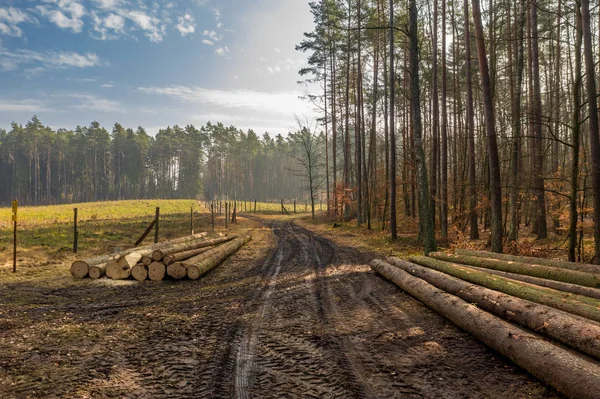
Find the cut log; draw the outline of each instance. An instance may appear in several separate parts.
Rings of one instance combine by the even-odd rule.
[[[480,268],[475,266],[465,265],[466,266],[473,269],[508,278],[533,284],[544,287],[550,288],[561,291],[586,296],[597,299],[600,299],[600,289],[582,286],[558,281],[523,275],[490,269]]]
[[[110,278],[114,279],[115,277],[118,273],[118,260],[115,258],[110,258],[106,263],[106,276]]]
[[[214,248],[202,254],[183,262],[187,269],[187,274],[190,279],[195,280],[204,274],[213,269],[248,242],[252,238],[249,236],[237,238],[229,242]]]
[[[129,254],[133,252],[138,252],[144,255],[150,255],[154,249],[158,249],[164,246],[172,246],[173,244],[187,242],[201,239],[207,235],[207,232],[202,232],[195,235],[187,236],[178,238],[147,246],[123,250],[115,254],[103,255],[96,256],[88,259],[82,260],[81,259],[74,261],[71,266],[73,275],[73,268],[78,276],[85,271],[87,272],[83,277],[87,275],[89,271],[89,267],[97,264],[106,263],[111,259]]]
[[[507,254],[492,253],[484,251],[478,251],[461,249],[457,249],[455,252],[460,255],[475,256],[485,258],[499,259],[501,260],[543,265],[591,273],[600,273],[600,266],[591,264],[570,262],[561,260],[541,258],[521,256],[518,256]]]
[[[126,267],[126,266],[130,268],[134,266],[141,261],[142,255],[141,253],[137,252],[133,252],[120,258],[118,262],[117,262],[120,267]]]
[[[147,255],[143,255],[141,264],[142,263],[147,266],[151,264],[153,261],[152,257]]]
[[[430,257],[443,261],[452,262],[508,272],[559,281],[574,284],[596,288],[600,287],[600,274],[589,273],[580,271],[565,269],[549,266],[524,263],[488,258],[483,258],[471,256],[448,254],[440,252],[434,252],[429,254]]]
[[[83,261],[76,261],[72,263],[70,270],[71,273],[74,278],[82,279],[88,276],[89,271],[89,267],[87,263]]]
[[[553,344],[540,336],[529,332],[476,307],[453,295],[447,293],[416,277],[396,267],[384,263],[371,267],[377,272],[420,301],[481,341],[492,349],[509,358],[518,365],[572,399],[596,399],[600,390],[600,366],[595,362],[575,352]]]
[[[388,263],[426,281],[434,286],[492,313],[554,339],[573,348],[600,359],[600,325],[589,320],[563,311],[488,289],[462,280],[437,271],[395,258],[387,258]],[[375,260],[370,264],[375,266],[382,261]]]
[[[476,284],[510,295],[525,299],[597,321],[600,321],[600,301],[596,299],[585,296],[563,292],[549,288],[542,287],[527,283],[513,280],[500,276],[493,275],[489,273],[476,270],[463,265],[438,260],[433,258],[421,256],[410,256],[410,261]]]
[[[164,263],[156,261],[151,263],[148,267],[148,277],[153,281],[161,281],[164,279],[166,272],[166,267]]]
[[[168,266],[173,263],[180,261],[184,261],[193,257],[201,254],[210,250],[214,248],[213,246],[209,246],[211,247],[199,248],[187,251],[175,253],[170,255],[165,256],[163,259],[163,263]]]
[[[182,243],[178,243],[174,245],[169,246],[157,249],[152,252],[152,259],[155,261],[159,261],[163,260],[164,256],[186,251],[220,244],[231,240],[237,238],[237,236],[233,236],[229,237],[221,237],[212,239],[208,239],[200,241],[193,241]]]
[[[98,279],[106,275],[106,263],[102,263],[104,264],[94,265],[89,267],[89,277],[93,279]]]
[[[148,277],[148,266],[142,263],[137,263],[131,270],[131,274],[135,280],[140,281],[145,281]]]
[[[184,279],[187,275],[187,268],[180,262],[174,262],[176,263],[169,264],[167,267],[167,275],[168,275],[177,280]]]

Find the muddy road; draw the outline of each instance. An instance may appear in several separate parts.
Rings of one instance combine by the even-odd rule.
[[[0,398],[10,398],[268,398],[559,398],[558,394],[496,354],[378,276],[366,266],[369,256],[337,245],[290,222],[269,222],[264,242],[255,241],[201,280],[155,284],[126,283],[106,286],[93,281],[77,282],[63,288],[37,287],[23,282],[0,288]],[[258,260],[251,248],[262,245],[266,248]]]

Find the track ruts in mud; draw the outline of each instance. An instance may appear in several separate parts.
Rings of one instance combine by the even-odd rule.
[[[370,271],[366,263],[370,259],[350,248],[341,247],[288,221],[277,221],[270,224],[278,243],[263,259],[255,259],[243,249],[224,264],[198,281],[137,284],[107,288],[91,284],[77,285],[51,293],[61,301],[46,300],[43,316],[27,315],[31,323],[44,323],[50,313],[56,320],[67,317],[88,329],[98,328],[101,332],[95,340],[73,338],[71,342],[57,342],[49,338],[32,351],[9,349],[8,338],[27,329],[8,323],[8,331],[0,331],[0,398],[54,397],[127,398],[505,398],[556,398],[560,396],[527,374],[491,352],[484,346]],[[61,365],[45,378],[28,376],[40,364],[44,366]],[[81,298],[94,295],[96,300],[82,303]],[[30,290],[36,289],[24,284],[13,289]],[[48,292],[38,292],[39,298],[47,298]]]

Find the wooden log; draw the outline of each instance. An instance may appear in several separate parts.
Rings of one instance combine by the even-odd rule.
[[[176,263],[169,264],[167,267],[167,275],[168,275],[177,280],[184,279],[187,275],[187,268],[180,262],[174,262]]]
[[[161,262],[156,261],[151,263],[148,267],[148,277],[153,281],[160,281],[164,279],[166,272],[166,266]]]
[[[580,295],[568,293],[523,282],[512,280],[505,277],[493,275],[489,273],[478,271],[463,265],[438,260],[430,257],[418,256],[412,256],[408,259],[413,262],[473,283],[510,295],[525,299],[597,321],[600,321],[600,301],[596,299]]]
[[[101,255],[86,259],[79,259],[73,262],[71,266],[76,272],[79,275],[85,271],[84,277],[88,274],[90,266],[108,262],[109,259],[126,255],[132,252],[139,252],[143,255],[151,255],[152,251],[163,246],[169,246],[177,243],[181,243],[189,241],[193,241],[204,237],[209,233],[203,232],[195,235],[182,237],[147,246],[136,248],[123,250],[115,254]]]
[[[147,255],[144,255],[142,258],[142,263],[147,266],[151,264],[153,261],[152,257]]]
[[[489,269],[481,268],[475,266],[465,265],[466,266],[473,269],[508,278],[533,284],[544,287],[550,288],[561,291],[586,296],[597,299],[600,299],[600,289],[588,287],[552,280],[529,276]]]
[[[414,276],[421,278],[434,286],[492,313],[554,339],[573,348],[600,359],[600,325],[589,320],[569,313],[472,284],[438,271],[433,270],[396,258],[388,258],[387,263],[400,268]],[[376,265],[382,261],[374,260],[370,265]]]
[[[192,241],[183,243],[179,243],[169,246],[164,247],[157,249],[152,252],[152,258],[154,261],[158,261],[162,260],[165,256],[177,253],[204,247],[221,244],[221,243],[229,241],[237,237],[238,236],[233,236],[229,237],[220,237],[212,239],[207,239],[199,241]]]
[[[480,267],[536,277],[596,288],[600,287],[600,274],[591,273],[548,266],[525,263],[488,258],[483,258],[471,256],[448,254],[440,252],[434,252],[429,254],[430,257],[443,261],[452,262]]]
[[[73,262],[70,268],[71,275],[75,278],[82,279],[88,276],[89,271],[89,267],[87,263],[84,261],[76,261],[74,262]]]
[[[199,248],[187,251],[175,253],[170,255],[165,256],[162,261],[168,266],[173,263],[186,260],[203,253],[215,247],[210,246],[209,247]]]
[[[118,272],[118,258],[111,258],[106,262],[106,266],[105,273],[106,271],[106,276],[113,279],[117,276]]]
[[[216,267],[228,257],[237,251],[251,239],[250,235],[243,237],[239,237],[229,242],[214,248],[202,254],[183,262],[187,269],[187,274],[190,279],[195,280],[204,274]]]
[[[140,262],[142,258],[142,254],[138,252],[133,252],[131,253],[126,255],[120,258],[118,262],[119,267],[128,267],[130,268],[134,266],[139,262]]]
[[[503,320],[431,285],[423,280],[412,276],[399,268],[384,263],[371,266],[375,271],[432,309],[445,317],[458,327],[463,329],[495,351],[509,358],[516,364],[572,399],[596,399],[600,390],[600,367],[598,363],[571,350],[555,345],[539,336]]]
[[[98,279],[106,275],[106,263],[102,263],[104,264],[94,265],[89,267],[89,277],[93,279]]]
[[[148,276],[148,266],[142,263],[137,263],[131,270],[131,274],[135,280],[139,281],[143,281],[147,280]]]
[[[455,254],[480,257],[485,258],[489,258],[517,262],[549,266],[591,273],[600,273],[600,266],[591,264],[579,263],[560,260],[522,256],[494,253],[483,251],[478,251],[461,249],[457,249]]]

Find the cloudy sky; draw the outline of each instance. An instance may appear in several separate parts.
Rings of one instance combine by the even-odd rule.
[[[313,26],[307,0],[1,0],[0,10],[0,128],[9,128],[11,122],[26,123],[34,113],[47,125],[72,129],[77,125],[87,125],[95,119],[110,130],[115,121],[132,128],[142,125],[151,134],[168,125],[205,124],[208,120],[262,132],[284,133],[295,124],[295,116],[312,118],[313,108],[298,97],[315,89],[298,84],[298,69],[305,65],[306,55],[295,51],[294,47]]]

